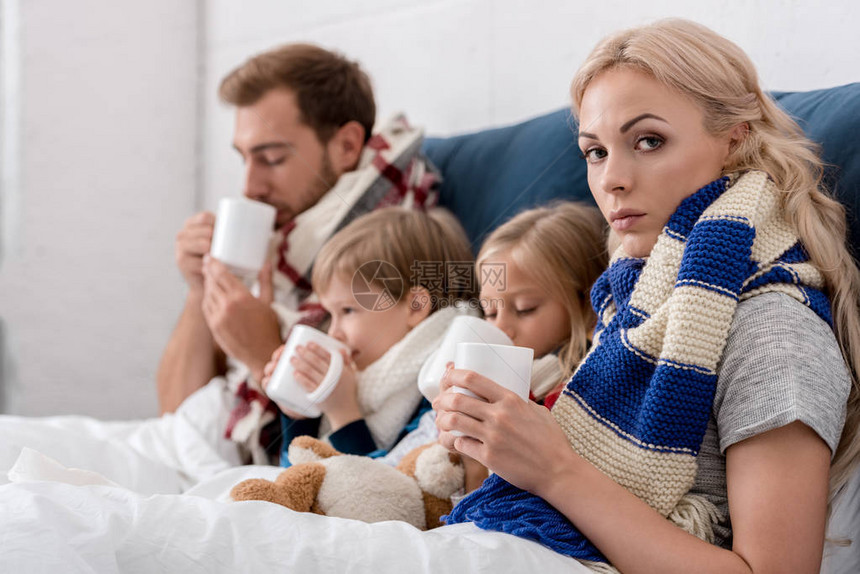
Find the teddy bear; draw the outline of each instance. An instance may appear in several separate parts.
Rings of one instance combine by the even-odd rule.
[[[294,438],[289,447],[288,455],[292,464],[272,482],[264,479],[248,479],[234,486],[230,494],[234,501],[261,500],[280,504],[293,510],[372,522],[391,520],[406,521],[422,531],[441,526],[440,518],[452,510],[451,496],[463,488],[465,472],[461,459],[437,443],[421,446],[407,453],[396,468],[369,457],[343,454],[321,440],[306,436]]]

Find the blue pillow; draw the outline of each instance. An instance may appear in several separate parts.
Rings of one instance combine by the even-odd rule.
[[[557,198],[583,200],[593,203],[587,184],[585,160],[581,159],[575,136],[575,129],[569,110],[562,109],[516,125],[448,138],[428,138],[424,145],[425,152],[443,174],[440,203],[453,211],[464,225],[476,252],[487,233],[521,211]],[[849,210],[849,222],[852,226],[851,241],[856,254],[860,253],[860,82],[835,88],[805,92],[775,93],[774,97],[783,108],[797,120],[810,138],[822,145],[823,159],[830,164],[827,182]]]
[[[860,256],[860,83],[853,83],[839,87],[805,92],[773,93],[775,99],[799,124],[809,138],[820,145],[822,158],[828,165],[825,175],[825,183],[846,206],[850,229],[849,236],[855,257]]]
[[[581,159],[570,111],[564,109],[516,125],[443,139],[427,139],[424,145],[425,152],[443,174],[440,203],[450,209],[459,218],[477,251],[485,236],[499,225],[521,211],[544,203],[555,198],[581,199],[594,203],[587,185],[585,160]]]

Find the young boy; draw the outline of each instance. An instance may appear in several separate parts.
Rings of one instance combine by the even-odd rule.
[[[350,347],[343,371],[335,390],[317,406],[324,414],[318,419],[306,419],[281,407],[283,437],[281,463],[287,467],[286,450],[293,437],[304,435],[324,437],[342,453],[365,455],[390,448],[404,432],[407,424],[429,407],[417,388],[417,376],[423,362],[438,345],[452,319],[463,310],[455,308],[455,302],[472,299],[475,294],[473,259],[465,233],[450,213],[438,209],[427,213],[396,208],[381,209],[359,218],[332,237],[319,252],[312,273],[312,285],[321,305],[331,317],[328,334]],[[328,351],[313,343],[299,347],[291,359],[297,381],[309,392],[318,387],[331,361]],[[284,347],[277,349],[265,369],[264,389]],[[452,280],[452,268],[457,270],[456,280]]]

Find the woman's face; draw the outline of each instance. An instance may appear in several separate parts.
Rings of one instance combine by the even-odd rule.
[[[579,112],[580,122],[579,145],[587,161],[589,186],[599,208],[629,255],[643,258],[650,253],[662,229],[682,200],[719,177],[730,150],[732,135],[714,136],[705,131],[702,111],[692,100],[658,82],[649,75],[636,70],[620,68],[604,72],[593,79],[584,92]]]

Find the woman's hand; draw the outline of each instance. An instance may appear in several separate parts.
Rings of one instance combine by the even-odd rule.
[[[449,369],[441,381],[441,393],[434,402],[440,444],[477,460],[514,485],[544,498],[564,515],[605,554],[620,571],[629,572],[818,572],[825,529],[829,449],[814,431],[799,421],[737,443],[727,449],[727,479],[734,538],[733,552],[710,544],[678,528],[641,500],[575,453],[552,415],[544,408],[524,400],[475,372]],[[488,402],[450,391],[453,385],[468,389]],[[450,430],[462,431],[466,436],[454,437]]]
[[[547,409],[530,401],[524,401],[516,394],[475,372],[448,368],[441,381],[440,394],[434,401],[433,406],[437,413],[436,422],[440,432],[439,442],[450,450],[455,450],[476,460],[515,486],[539,495],[558,477],[574,472],[576,464],[588,464],[574,453],[560,427]],[[452,385],[465,388],[482,398],[477,399],[451,390]],[[457,437],[450,431],[461,431],[464,436]]]
[[[327,415],[334,431],[356,420],[363,418],[357,401],[357,370],[352,362],[348,352],[342,350],[343,366],[340,378],[330,395],[315,405]],[[291,359],[296,380],[309,394],[318,388],[328,370],[331,359],[330,352],[318,344],[312,342],[307,345],[299,345],[296,349],[296,353]]]

